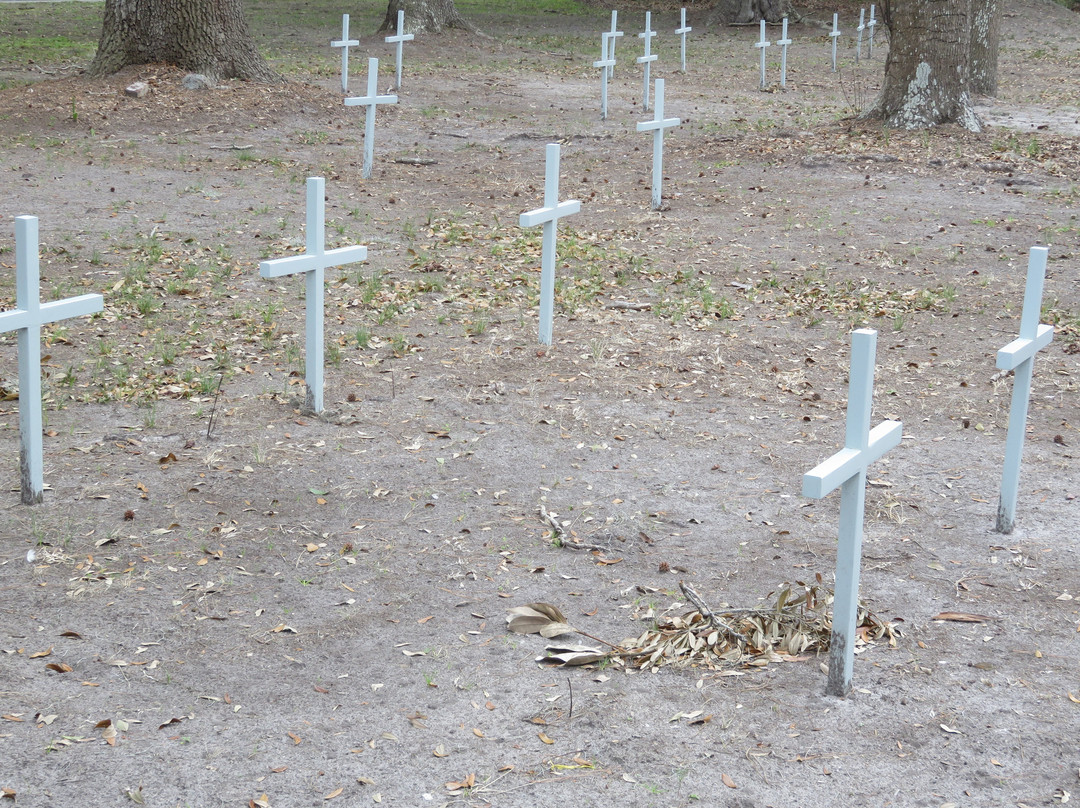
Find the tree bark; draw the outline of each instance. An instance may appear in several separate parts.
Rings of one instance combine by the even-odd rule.
[[[972,131],[981,131],[981,125],[974,111],[970,95],[969,65],[971,34],[971,12],[973,0],[885,0],[883,17],[890,31],[890,43],[881,93],[874,106],[863,117],[882,119],[887,126],[905,129],[925,128],[945,123],[957,123]]]
[[[102,30],[98,50],[88,72],[93,78],[109,75],[128,65],[163,62],[216,79],[236,78],[267,83],[283,80],[269,68],[257,50],[248,29],[240,0],[106,0]]]
[[[387,13],[377,32],[396,31],[398,10],[404,10],[404,34],[424,33],[439,33],[447,29],[462,29],[475,32],[474,27],[460,15],[455,6],[454,0],[388,0]]]
[[[990,96],[996,95],[998,86],[998,49],[1002,8],[1000,0],[973,0],[970,52],[970,80],[972,93]]]
[[[717,0],[712,6],[706,22],[707,27],[714,24],[729,25],[748,25],[758,23],[762,18],[771,23],[778,23],[786,16],[791,16],[793,12],[791,0]]]

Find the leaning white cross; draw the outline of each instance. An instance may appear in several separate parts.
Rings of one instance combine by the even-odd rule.
[[[660,210],[662,206],[663,146],[663,135],[665,129],[680,125],[682,119],[676,118],[663,118],[664,110],[664,79],[656,79],[655,84],[655,117],[651,120],[637,123],[637,132],[653,131],[652,204],[652,210]]]
[[[613,77],[615,62],[616,39],[623,36],[624,32],[617,30],[617,18],[618,14],[617,10],[612,10],[611,15],[611,28],[608,41],[610,51],[605,57],[611,61],[611,65],[607,67],[608,78]]]
[[[558,201],[559,183],[560,144],[553,143],[546,146],[546,160],[544,206],[521,214],[519,221],[520,227],[530,227],[543,224],[539,329],[539,342],[545,345],[552,345],[554,282],[557,222],[561,217],[579,213],[581,205],[577,200]]]
[[[15,219],[16,253],[16,309],[0,313],[0,332],[17,331],[18,354],[21,502],[27,505],[41,503],[43,496],[42,399],[41,388],[41,326],[52,322],[103,311],[103,297],[99,294],[88,294],[62,300],[41,303],[38,243],[38,219],[34,216],[20,216]]]
[[[646,12],[645,26],[645,30],[637,36],[644,39],[644,55],[636,58],[636,63],[644,65],[643,102],[643,107],[644,111],[649,111],[650,69],[651,62],[656,61],[658,56],[651,53],[651,39],[657,35],[657,32],[651,29],[651,12]]]
[[[775,43],[781,47],[781,87],[786,89],[787,50],[792,41],[788,36],[788,18],[784,17],[782,23],[782,38]]]
[[[760,40],[753,46],[759,49],[760,53],[760,88],[765,90],[766,84],[766,49],[772,44],[766,38],[766,22],[763,18],[760,22]]]
[[[1051,342],[1053,334],[1052,326],[1039,324],[1048,251],[1047,247],[1033,247],[1030,251],[1025,293],[1020,329],[1020,336],[998,351],[997,364],[998,369],[1015,371],[1000,496],[995,531],[1005,534],[1011,533],[1014,525],[1021,461],[1035,354]]]
[[[847,696],[851,683],[858,604],[858,595],[867,467],[900,442],[902,437],[902,423],[897,421],[886,421],[870,430],[877,332],[871,328],[853,331],[847,416],[844,448],[803,476],[803,496],[822,498],[839,486],[841,490],[836,578],[827,688],[828,695]]]
[[[378,104],[395,104],[399,101],[397,95],[377,95],[378,59],[373,57],[368,60],[367,96],[361,97],[353,97],[344,99],[344,105],[349,106],[363,106],[367,107],[365,114],[364,157],[362,171],[362,177],[367,180],[372,174],[374,130],[376,109]]]
[[[352,246],[325,250],[324,220],[325,216],[325,183],[322,177],[309,177],[306,186],[306,254],[259,262],[261,277],[270,278],[303,273],[305,277],[305,361],[306,409],[316,413],[323,412],[323,377],[324,355],[323,322],[324,316],[324,279],[325,269],[365,260],[368,249],[364,246]]]
[[[860,18],[857,28],[858,35],[857,33],[856,63],[859,63],[861,55],[861,51],[863,32],[865,29],[865,8],[860,8]]]
[[[611,34],[605,31],[602,35],[601,59],[593,62],[593,66],[601,69],[601,120],[606,120],[608,115],[608,81],[610,68],[614,68],[615,62],[614,58],[610,55],[609,42]]]
[[[834,12],[833,21],[833,28],[829,35],[832,40],[832,72],[837,72],[837,38],[842,34],[838,26],[838,14]]]
[[[399,9],[397,15],[397,34],[385,37],[385,42],[393,44],[396,43],[396,67],[395,90],[400,91],[401,87],[402,71],[402,59],[403,43],[407,41],[413,41],[415,34],[403,34],[404,20],[404,9]]]
[[[875,12],[876,8],[874,4],[871,4],[868,25],[869,32],[868,37],[868,58],[873,59],[874,40],[875,28],[877,24],[875,17]]]
[[[348,14],[342,14],[342,35],[340,40],[334,40],[330,42],[330,46],[336,48],[340,48],[342,52],[341,57],[342,68],[341,75],[341,81],[343,94],[348,92],[348,76],[349,48],[358,45],[360,41],[349,38],[349,24],[350,18]]]
[[[686,74],[686,35],[692,31],[691,27],[687,26],[686,21],[686,9],[682,7],[680,17],[680,27],[674,32],[681,37],[681,72]]]

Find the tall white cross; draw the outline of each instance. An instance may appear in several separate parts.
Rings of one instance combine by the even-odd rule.
[[[1021,463],[1035,353],[1051,342],[1054,333],[1051,325],[1039,324],[1048,251],[1046,247],[1033,247],[1030,251],[1025,293],[1020,329],[1020,336],[998,351],[997,368],[1015,372],[1000,496],[995,531],[1005,534],[1011,533],[1014,525]]]
[[[552,332],[557,222],[561,217],[579,213],[581,205],[576,199],[559,202],[559,180],[560,146],[557,142],[546,145],[546,160],[544,206],[521,214],[519,221],[520,227],[532,227],[543,223],[539,337],[540,344],[552,345]]]
[[[803,496],[822,498],[839,486],[841,490],[836,578],[827,688],[828,695],[846,697],[851,685],[856,628],[867,467],[900,442],[902,435],[902,423],[897,421],[886,421],[871,430],[869,426],[871,418],[877,331],[870,329],[860,329],[853,332],[845,442],[845,447],[803,476]]]
[[[616,39],[623,36],[624,32],[617,30],[617,18],[618,14],[617,10],[612,10],[611,15],[611,29],[609,33],[608,43],[610,50],[606,57],[613,63],[607,69],[609,79],[613,76],[615,61]]]
[[[861,56],[861,49],[863,33],[866,27],[864,22],[865,18],[865,8],[860,8],[860,19],[857,28],[858,35],[857,36],[856,63],[859,63]]]
[[[601,120],[606,120],[608,115],[608,85],[609,71],[615,64],[614,58],[610,55],[611,51],[609,47],[610,33],[605,31],[602,35],[601,59],[593,63],[594,67],[601,68]]]
[[[341,61],[342,67],[341,74],[342,92],[348,93],[348,76],[349,48],[358,45],[360,41],[349,38],[349,24],[350,18],[348,14],[342,14],[342,35],[340,40],[334,40],[330,42],[330,47],[341,48]]]
[[[377,95],[378,59],[373,57],[368,60],[367,96],[361,97],[352,97],[344,99],[344,105],[349,106],[365,106],[364,160],[362,170],[362,177],[367,180],[372,174],[374,130],[376,109],[378,104],[395,104],[399,101],[397,95]]]
[[[643,104],[644,111],[649,111],[650,81],[650,68],[651,62],[656,61],[658,56],[651,53],[651,39],[657,35],[657,32],[651,29],[651,12],[646,12],[645,28],[644,32],[638,34],[637,36],[644,39],[644,55],[636,58],[636,63],[644,65]]]
[[[764,18],[760,21],[760,40],[753,46],[759,49],[760,53],[760,88],[765,90],[766,84],[766,49],[772,44],[766,38],[766,22]]]
[[[404,22],[404,9],[399,9],[397,15],[397,34],[385,37],[385,42],[390,43],[396,43],[396,67],[395,90],[400,91],[401,87],[402,71],[402,60],[403,42],[414,40],[414,34],[403,34]]]
[[[99,294],[88,294],[57,301],[40,303],[40,277],[38,243],[38,219],[34,216],[20,216],[15,219],[16,253],[16,309],[0,313],[0,332],[17,331],[19,391],[20,467],[21,502],[27,505],[41,503],[43,496],[42,396],[41,389],[41,327],[46,324],[102,311],[104,298]]]
[[[781,87],[786,89],[786,77],[787,55],[788,46],[792,44],[792,40],[788,37],[788,18],[784,17],[782,21],[782,38],[775,43],[781,46]]]
[[[834,12],[833,19],[833,28],[829,35],[832,40],[832,72],[837,72],[837,39],[841,34],[838,25],[838,14]]]
[[[367,256],[367,246],[352,246],[325,250],[324,220],[325,216],[325,183],[322,177],[309,177],[306,186],[306,254],[259,262],[259,269],[261,277],[270,278],[296,274],[305,274],[305,304],[306,308],[305,357],[306,409],[316,413],[323,412],[323,383],[324,349],[323,325],[325,269],[365,260]]]
[[[875,6],[873,3],[870,7],[870,12],[868,24],[869,33],[868,36],[868,58],[873,59],[874,40],[875,28],[877,23],[875,17]]]
[[[681,118],[663,118],[664,110],[664,79],[656,79],[655,84],[655,117],[651,120],[637,123],[637,132],[653,131],[652,199],[652,210],[660,210],[662,206],[663,148],[663,137],[665,129],[677,126],[681,123]]]
[[[693,30],[686,23],[686,9],[681,7],[680,22],[680,27],[674,32],[681,37],[681,72],[686,74],[686,35]]]

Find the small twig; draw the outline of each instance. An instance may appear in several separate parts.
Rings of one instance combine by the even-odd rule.
[[[539,506],[539,514],[541,518],[552,530],[552,541],[555,542],[560,540],[563,531],[557,520],[548,513],[542,502]]]
[[[429,158],[403,157],[395,158],[395,163],[417,166],[425,166],[436,165],[439,161]]]
[[[680,589],[687,599],[696,607],[700,614],[708,620],[713,627],[721,630],[731,639],[738,641],[742,638],[731,626],[716,615],[690,585],[680,581],[679,584]]]
[[[220,394],[225,372],[224,370],[223,370],[219,379],[208,424],[207,435],[207,440],[211,439],[211,434],[218,401]]]
[[[572,684],[569,676],[567,680],[569,691],[569,703],[568,720],[568,724],[572,721],[573,709],[573,699]]]

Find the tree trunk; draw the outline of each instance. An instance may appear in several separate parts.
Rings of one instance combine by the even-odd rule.
[[[398,10],[404,10],[404,34],[424,33],[437,33],[453,28],[475,31],[474,27],[458,13],[453,0],[389,0],[386,15],[378,31],[383,32],[387,31],[396,32]]]
[[[102,30],[98,50],[88,72],[93,78],[109,75],[128,65],[163,62],[217,79],[237,78],[268,83],[281,81],[280,77],[270,70],[256,48],[247,27],[240,0],[106,0]]]
[[[1000,25],[1002,9],[1000,0],[973,0],[970,53],[970,81],[972,93],[990,96],[996,95],[998,84],[998,45],[1000,37]]]
[[[890,43],[881,93],[874,106],[863,117],[882,119],[887,126],[905,129],[925,128],[953,121],[972,131],[981,131],[981,125],[974,111],[970,95],[969,67],[972,0],[885,0],[883,17],[890,31]]]
[[[705,26],[718,25],[747,25],[756,24],[762,19],[772,23],[778,23],[786,16],[793,16],[792,0],[717,0],[712,6]]]

